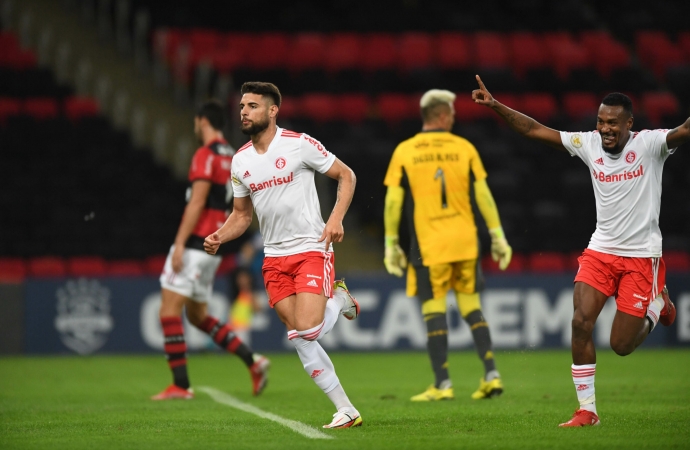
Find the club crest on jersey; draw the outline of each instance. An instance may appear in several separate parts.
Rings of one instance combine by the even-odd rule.
[[[295,179],[292,171],[288,176],[282,177],[272,177],[272,179],[263,182],[257,183],[250,183],[249,187],[252,192],[255,192],[286,184],[290,183]]]
[[[287,164],[285,158],[281,157],[280,157],[276,159],[275,163],[275,167],[280,170],[283,170],[286,166]]]
[[[630,151],[626,153],[625,158],[625,159],[628,164],[632,164],[636,159],[636,154],[634,151]]]
[[[571,143],[575,148],[579,148],[582,147],[582,136],[579,134],[575,134],[571,136],[570,141],[571,139]]]

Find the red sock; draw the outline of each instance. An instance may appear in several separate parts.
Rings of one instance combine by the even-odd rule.
[[[189,378],[188,380],[186,354],[187,348],[184,336],[183,326],[181,317],[177,316],[169,316],[160,318],[164,336],[164,349],[169,366],[173,374],[174,384],[184,389],[190,388]]]
[[[243,360],[249,368],[254,363],[252,350],[244,343],[240,339],[232,330],[228,324],[220,324],[218,319],[208,315],[199,328],[211,336],[215,343],[229,352],[235,354]]]

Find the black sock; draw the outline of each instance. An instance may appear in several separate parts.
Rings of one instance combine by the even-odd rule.
[[[468,314],[464,319],[470,327],[478,355],[484,364],[485,374],[496,369],[488,325],[483,316],[481,310],[475,310]]]
[[[175,367],[172,369],[174,384],[177,386],[184,389],[188,389],[190,386],[190,384],[187,372],[187,365]]]
[[[441,383],[449,378],[447,359],[448,351],[448,326],[445,314],[435,314],[424,315],[424,319],[427,327],[427,347],[432,366],[435,376],[435,387],[439,388]]]

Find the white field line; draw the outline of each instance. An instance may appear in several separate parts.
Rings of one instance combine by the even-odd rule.
[[[199,387],[198,390],[207,394],[216,402],[235,408],[278,423],[308,438],[315,439],[333,439],[333,437],[319,430],[300,422],[284,418],[269,412],[266,412],[254,406],[241,401],[228,394],[211,387]]]

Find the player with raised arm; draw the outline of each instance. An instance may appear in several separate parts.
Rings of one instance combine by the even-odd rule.
[[[356,179],[353,171],[310,136],[277,127],[276,120],[281,103],[281,94],[274,84],[262,82],[246,82],[241,89],[241,131],[252,139],[237,151],[232,164],[232,181],[234,192],[234,210],[223,225],[205,239],[204,247],[209,254],[215,254],[221,244],[237,238],[249,227],[255,208],[265,248],[265,256],[262,270],[269,302],[287,328],[288,339],[293,343],[307,373],[335,405],[337,411],[326,428],[347,428],[362,425],[362,418],[348,398],[336,374],[332,362],[317,340],[331,330],[341,313],[350,321],[359,315],[359,306],[342,281],[334,281],[334,258],[332,243],[342,241],[344,234],[342,222],[353,197]],[[315,170],[338,181],[337,200],[327,223],[322,220],[314,179]]]
[[[596,364],[596,355],[592,334],[597,319],[609,296],[615,295],[617,309],[611,330],[610,343],[613,350],[621,357],[630,354],[640,345],[659,322],[668,327],[675,319],[676,311],[665,286],[665,266],[662,257],[662,239],[659,227],[662,170],[665,160],[681,145],[690,141],[690,118],[673,130],[653,130],[631,131],[633,125],[632,102],[627,96],[617,93],[607,94],[598,110],[596,131],[582,132],[560,132],[547,127],[527,116],[509,108],[494,99],[477,74],[479,88],[472,92],[472,100],[492,109],[506,121],[511,128],[520,134],[581,158],[591,171],[597,211],[597,224],[588,246],[580,258],[574,288],[574,311],[572,323],[572,376],[580,406],[571,419],[559,426],[566,427],[599,425],[600,421],[596,409],[594,383]]]
[[[478,207],[488,227],[492,239],[491,252],[502,271],[510,264],[512,251],[505,238],[496,205],[486,180],[487,175],[476,148],[467,140],[451,133],[455,118],[454,104],[456,95],[450,91],[434,89],[427,92],[420,98],[420,107],[423,123],[421,132],[398,145],[392,156],[384,182],[387,187],[384,214],[385,236],[385,266],[389,273],[400,277],[407,271],[407,295],[420,297],[423,316],[427,330],[427,347],[436,382],[424,392],[412,397],[411,401],[431,401],[453,399],[454,393],[448,370],[448,333],[446,296],[450,288],[454,292],[461,315],[470,328],[478,354],[484,366],[484,373],[478,390],[472,394],[472,399],[487,399],[502,394],[503,387],[499,373],[496,368],[488,325],[482,313],[479,293],[484,285],[480,265],[480,251],[475,222],[470,201],[470,192],[473,187]],[[411,231],[409,265],[398,243],[398,234],[404,205]]]
[[[208,314],[207,303],[211,295],[214,277],[221,261],[220,257],[206,254],[203,247],[205,237],[223,223],[228,214],[230,196],[227,191],[230,178],[230,168],[234,149],[225,141],[222,131],[225,124],[224,106],[218,101],[208,101],[200,107],[194,120],[194,131],[202,146],[194,154],[189,172],[188,201],[173,245],[170,250],[160,277],[162,301],[160,309],[160,317],[164,338],[164,348],[169,366],[173,374],[173,384],[151,399],[162,400],[179,398],[190,399],[194,396],[188,377],[186,358],[186,346],[181,313],[185,308],[187,317],[193,325],[206,333],[222,348],[237,355],[248,367],[252,379],[254,396],[260,394],[266,385],[269,359],[255,353],[236,335],[228,324],[220,324],[218,319]]]

